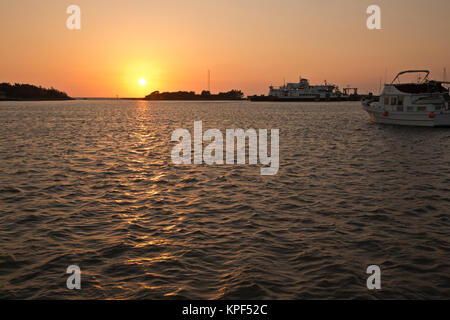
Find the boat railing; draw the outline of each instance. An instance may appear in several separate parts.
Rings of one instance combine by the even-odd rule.
[[[413,104],[420,104],[425,102],[422,100],[434,100],[434,102],[428,102],[431,103],[441,103],[446,100],[445,99],[444,95],[441,93],[427,93],[429,94],[424,94],[418,97],[412,99],[411,102]]]

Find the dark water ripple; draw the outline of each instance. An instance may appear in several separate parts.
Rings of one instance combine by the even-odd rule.
[[[0,102],[0,298],[179,298],[225,299],[372,298],[450,298],[450,211],[450,130],[369,125],[358,103],[290,104],[235,102],[230,103],[102,101],[73,101],[69,102]],[[280,128],[280,172],[274,177],[259,176],[259,166],[173,166],[170,161],[170,132],[179,127],[192,129],[194,120],[203,120],[204,128]],[[366,289],[366,266],[377,263],[382,268],[382,291],[373,292]],[[66,290],[66,268],[73,263],[82,268],[82,291]]]

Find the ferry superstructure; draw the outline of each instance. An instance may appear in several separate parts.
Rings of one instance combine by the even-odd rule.
[[[278,87],[270,86],[269,89],[269,94],[266,96],[252,96],[248,98],[252,101],[339,101],[358,100],[359,98],[356,88],[350,88],[354,91],[352,95],[348,95],[348,88],[344,88],[344,93],[340,91],[337,85],[325,83],[321,85],[310,85],[309,80],[304,78],[300,78],[298,83],[288,83]]]

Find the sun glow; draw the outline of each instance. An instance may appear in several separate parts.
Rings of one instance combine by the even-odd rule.
[[[142,79],[138,79],[140,80],[138,81],[140,86],[143,86],[147,84],[147,82],[144,78],[140,78]]]

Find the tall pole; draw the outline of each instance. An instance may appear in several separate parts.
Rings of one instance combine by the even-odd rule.
[[[208,68],[208,76],[207,80],[208,84],[208,90],[210,93],[210,71]]]

